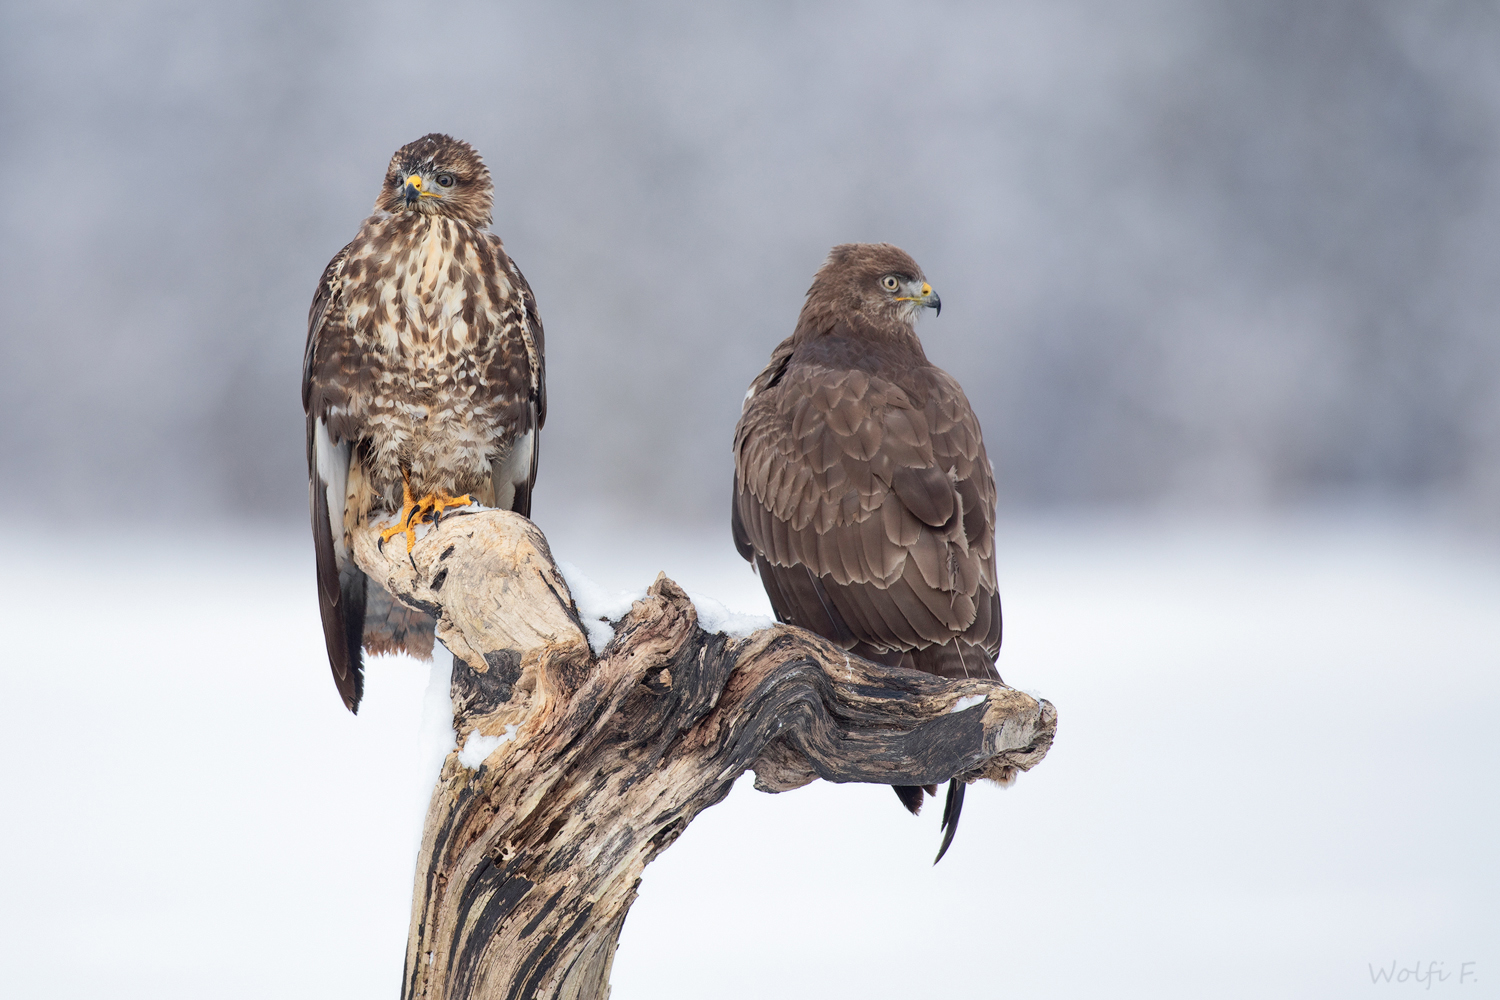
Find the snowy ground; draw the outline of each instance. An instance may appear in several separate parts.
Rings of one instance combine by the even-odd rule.
[[[614,964],[615,999],[798,997],[1218,997],[1500,996],[1500,554],[1435,534],[1384,526],[1299,523],[1275,526],[1003,525],[1004,677],[1055,702],[1061,719],[1052,754],[1010,791],[974,785],[953,850],[937,868],[938,810],[913,820],[885,788],[822,785],[768,797],[743,782],[648,869]],[[396,997],[417,831],[429,777],[418,737],[427,669],[408,660],[375,660],[360,717],[346,715],[327,676],[311,579],[311,546],[298,534],[213,537],[194,549],[142,535],[86,543],[49,561],[24,541],[10,544],[0,596],[8,626],[0,688],[0,954],[7,996],[70,998]],[[764,597],[723,534],[669,540],[547,523],[557,553],[606,588],[641,588],[658,570],[740,611],[765,613]],[[1433,979],[1372,983],[1372,970],[1419,964]],[[126,555],[148,568],[146,579],[124,573]]]

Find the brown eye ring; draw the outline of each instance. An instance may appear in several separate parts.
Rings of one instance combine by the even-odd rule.
[[[434,181],[440,186],[446,188],[454,186],[458,181],[454,174],[446,172],[435,174]]]

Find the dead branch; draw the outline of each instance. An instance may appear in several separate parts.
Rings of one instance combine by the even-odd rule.
[[[477,772],[449,753],[429,807],[417,871],[402,996],[435,1000],[607,997],[609,970],[621,927],[643,870],[704,809],[722,800],[746,769],[762,791],[792,790],[816,779],[912,785],[985,777],[1006,781],[1040,761],[1052,741],[1057,713],[1050,704],[986,679],[954,681],[866,662],[800,629],[779,625],[740,639],[705,633],[685,592],[662,574],[616,627],[616,636],[597,659],[589,649],[576,608],[539,529],[518,514],[488,511],[450,517],[419,540],[409,558],[399,537],[381,552],[374,527],[359,528],[354,538],[357,563],[402,602],[435,615],[438,636],[456,657],[451,689],[460,748],[472,733],[500,740]]]

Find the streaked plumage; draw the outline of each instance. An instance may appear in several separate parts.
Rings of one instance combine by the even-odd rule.
[[[360,571],[350,557],[348,531],[372,516],[401,510],[405,475],[415,496],[469,494],[478,503],[528,515],[538,456],[537,435],[546,417],[542,327],[531,290],[495,235],[489,233],[493,193],[489,172],[473,147],[445,135],[429,134],[395,152],[372,215],[325,270],[311,306],[303,376],[313,529],[316,544],[318,588],[330,663],[341,695],[349,710],[357,711],[363,688],[361,644],[373,652],[431,653],[433,621],[423,613],[402,607]]]
[[[1000,678],[995,666],[1002,636],[994,554],[995,484],[977,419],[957,380],[929,363],[913,328],[917,312],[941,306],[914,260],[893,245],[836,246],[815,277],[793,335],[774,349],[770,362],[750,385],[734,440],[735,480],[731,527],[739,553],[755,564],[779,620],[808,629],[867,659],[950,677]],[[944,819],[944,852],[955,831],[965,786],[951,782]],[[897,787],[903,803],[916,813],[924,790]]]

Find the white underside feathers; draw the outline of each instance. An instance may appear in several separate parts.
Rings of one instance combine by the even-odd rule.
[[[349,555],[344,536],[344,516],[351,447],[348,442],[333,442],[324,419],[316,419],[314,430],[314,456],[317,473],[325,492],[332,539],[337,562],[341,566],[348,562]]]

